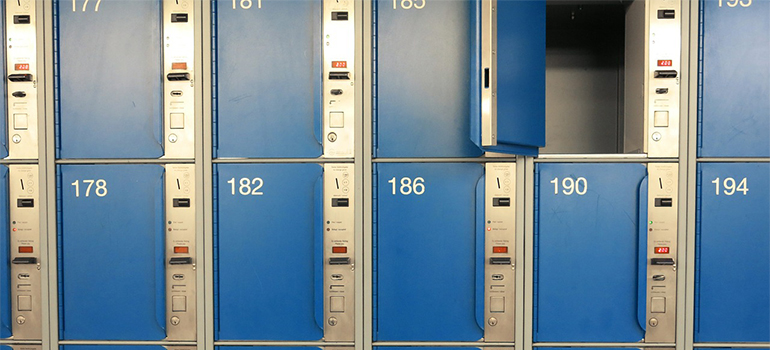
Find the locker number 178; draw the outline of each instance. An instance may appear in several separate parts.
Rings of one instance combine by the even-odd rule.
[[[108,193],[106,181],[103,179],[83,179],[82,182],[84,188],[85,186],[84,197],[90,197],[93,186],[96,185],[96,187],[93,192],[96,196],[101,197],[105,197]],[[80,191],[81,187],[80,184],[81,180],[77,180],[71,184],[75,190],[76,197],[80,197]]]

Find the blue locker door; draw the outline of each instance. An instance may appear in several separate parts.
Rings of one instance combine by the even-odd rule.
[[[699,192],[696,229],[696,261],[695,342],[770,342],[770,219],[768,215],[770,211],[770,163],[703,163],[698,165],[698,182]]]
[[[376,165],[376,176],[374,269],[375,273],[374,325],[376,341],[479,341],[483,336],[484,262],[483,209],[483,166],[479,164],[380,163]],[[423,183],[424,189],[413,186],[402,188],[402,184],[416,181]]]
[[[163,193],[163,167],[159,165],[135,164],[131,165],[58,165],[58,208],[60,332],[62,340],[161,340],[165,338],[164,214]]]
[[[0,233],[0,266],[0,338],[9,338],[12,334],[11,284],[10,267],[10,240],[9,205],[8,170],[7,166],[0,166]]]
[[[60,347],[61,350],[168,350],[167,348],[162,346],[142,345],[65,345]]]
[[[321,51],[321,0],[263,0],[260,10],[255,7],[249,10],[234,9],[231,0],[218,0],[214,8],[216,21],[215,38],[215,96],[216,100],[215,121],[215,151],[217,157],[299,157],[314,158],[321,155],[321,66],[322,62]]]
[[[220,164],[215,166],[216,173],[215,206],[215,331],[217,340],[276,340],[299,341],[320,340],[323,336],[323,292],[322,267],[323,261],[322,222],[322,167],[316,164]]]
[[[157,158],[163,155],[162,142],[162,100],[161,7],[159,0],[122,0],[102,1],[95,12],[96,0],[87,3],[54,0],[54,22],[56,59],[55,72],[57,138],[58,158]]]
[[[729,7],[728,3],[716,0],[701,0],[700,84],[699,99],[699,127],[698,156],[703,157],[770,157],[770,60],[770,1],[743,1],[735,7]],[[749,8],[739,5],[749,3]]]
[[[646,224],[640,225],[640,219],[646,222],[646,166],[639,164],[543,164],[537,164],[535,197],[534,318],[534,340],[540,342],[561,342],[572,341],[595,342],[637,342],[644,338],[645,298],[638,299],[638,294],[645,292],[646,270]],[[570,180],[564,178],[570,178],[575,184],[570,192]],[[640,240],[643,257],[639,259]]]
[[[402,9],[399,1],[395,10],[392,1],[376,1],[374,8],[374,42],[375,72],[374,83],[375,153],[376,157],[475,157],[484,153],[470,140],[471,86],[471,66],[473,27],[475,23],[474,2],[466,0],[458,1],[434,1],[420,9]],[[423,0],[417,0],[417,6]]]
[[[480,146],[480,95],[484,73],[480,63],[480,1],[475,0],[431,2],[429,6],[420,0],[409,2],[376,1],[375,10],[374,46],[375,50],[374,81],[375,156],[380,157],[476,157],[484,153]],[[499,88],[498,109],[498,146],[489,149],[499,152],[533,155],[537,154],[537,146],[544,146],[545,89],[545,1],[505,1],[499,2],[498,25],[498,84]]]

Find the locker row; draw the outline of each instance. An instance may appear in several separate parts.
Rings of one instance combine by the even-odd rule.
[[[372,114],[371,152],[376,158],[477,157],[489,151],[533,156],[539,154],[639,154],[654,158],[678,158],[684,118],[680,113],[692,91],[698,107],[688,113],[697,119],[698,157],[770,157],[770,135],[770,3],[763,1],[701,0],[697,13],[688,2],[665,0],[615,2],[511,1],[335,1],[220,0],[216,1],[169,0],[39,1],[4,1],[5,69],[4,128],[3,159],[39,159],[38,141],[51,134],[56,159],[193,159],[201,144],[197,138],[203,133],[212,140],[209,149],[215,158],[351,158],[362,139],[362,114]],[[48,134],[38,129],[51,122]]]
[[[210,247],[204,247],[196,234],[196,210],[204,199],[195,190],[195,172],[190,164],[64,164],[56,167],[56,231],[40,235],[40,196],[36,194],[37,165],[21,164],[0,167],[5,186],[0,187],[5,232],[0,251],[2,337],[17,340],[40,340],[40,324],[58,325],[60,340],[196,341],[199,298],[213,304],[214,341],[313,341],[352,342],[361,320],[355,318],[356,298],[364,284],[355,270],[371,265],[372,308],[363,313],[371,318],[374,342],[504,342],[514,341],[517,295],[532,292],[532,338],[534,342],[674,343],[684,268],[695,269],[695,284],[685,292],[695,297],[694,342],[770,342],[770,162],[698,164],[694,266],[689,266],[680,256],[679,207],[678,164],[669,162],[629,163],[535,163],[531,173],[534,191],[531,204],[521,200],[522,162],[488,162],[484,163],[381,163],[374,165],[371,242],[355,229],[354,218],[358,209],[354,167],[347,163],[214,164],[212,199],[213,235]],[[41,272],[55,260],[58,320],[42,320]],[[211,259],[213,294],[202,296],[201,284],[196,282],[207,259]],[[532,234],[524,233],[517,227],[527,219],[517,209],[531,205]],[[40,250],[40,238],[55,244],[55,259]],[[371,257],[355,254],[362,241],[370,242]],[[518,271],[531,271],[531,283],[523,284]],[[521,244],[532,244],[531,264]]]

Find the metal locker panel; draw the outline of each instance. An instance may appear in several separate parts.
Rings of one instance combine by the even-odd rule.
[[[374,213],[375,226],[374,269],[374,336],[376,341],[479,341],[483,336],[484,260],[483,211],[484,185],[481,179],[485,169],[481,164],[459,163],[378,163],[376,167],[376,195]],[[424,193],[417,195],[413,190],[408,194],[402,194],[402,182],[405,178],[424,181]]]
[[[476,20],[472,10],[474,1],[437,1],[427,5],[421,0],[409,3],[416,8],[405,10],[398,1],[395,10],[393,1],[376,1],[374,8],[374,96],[375,143],[374,148],[376,157],[476,157],[484,153],[470,139],[469,116],[471,112],[470,89],[473,24]]]
[[[0,338],[8,338],[12,336],[12,317],[13,315],[11,303],[12,294],[11,289],[10,243],[9,200],[8,178],[9,172],[7,166],[0,166],[0,228],[2,228],[2,235],[0,235]]]
[[[219,0],[214,7],[216,23],[215,32],[215,95],[216,100],[215,121],[215,153],[217,157],[296,157],[313,158],[322,154],[321,140],[321,46],[323,42],[321,35],[321,1],[285,1],[263,0],[259,9],[256,0],[251,10],[235,9],[231,0]]]
[[[770,342],[770,220],[768,216],[770,209],[770,163],[700,163],[698,167],[698,202],[696,222],[696,254],[695,321],[694,338],[696,342]],[[737,189],[733,194],[731,189],[733,182]],[[745,186],[740,185],[746,179]],[[743,194],[744,187],[748,190]]]
[[[636,342],[645,337],[644,320],[645,302],[644,298],[646,271],[646,243],[640,247],[639,240],[646,240],[646,233],[640,233],[640,216],[645,222],[647,197],[640,198],[640,185],[646,193],[646,167],[640,164],[566,164],[542,163],[537,165],[535,196],[534,319],[534,341]],[[574,191],[569,190],[570,181],[564,182],[566,177],[574,181]]]
[[[770,157],[770,64],[767,59],[770,55],[770,1],[741,1],[736,4],[715,0],[701,1],[700,21],[699,86],[699,127],[698,156],[703,157]]]
[[[2,117],[2,122],[0,122],[0,158],[5,158],[9,156],[8,147],[8,126],[9,120],[7,112],[7,90],[6,57],[5,50],[0,52],[0,74],[2,74],[3,80],[0,86],[0,93],[4,97],[0,99],[0,114]],[[0,37],[6,38],[5,27],[5,15],[0,15]]]
[[[144,1],[121,0],[84,3],[55,0],[54,5],[55,79],[56,99],[55,114],[57,126],[58,158],[157,158],[163,155],[162,138],[162,94],[161,13],[160,0]]]
[[[58,223],[60,335],[62,339],[93,340],[161,340],[165,338],[165,250],[163,185],[164,169],[161,165],[134,164],[130,165],[58,165]],[[99,186],[102,179],[103,190]]]
[[[471,137],[478,147],[483,145],[482,126],[486,117],[484,105],[484,91],[492,90],[496,92],[492,99],[496,116],[495,146],[484,146],[485,150],[497,152],[527,155],[538,155],[538,147],[545,147],[545,1],[496,1],[496,11],[491,11],[495,17],[496,31],[493,37],[495,55],[491,55],[491,60],[497,60],[490,68],[486,63],[485,56],[489,50],[485,49],[484,40],[489,40],[483,33],[488,27],[482,25],[481,43],[477,43],[479,36],[473,36],[474,47],[481,45],[481,63],[473,70],[472,85],[475,92],[481,91],[481,98],[472,99],[473,108],[477,113],[471,113]],[[481,9],[482,22],[490,17],[485,16],[481,0],[474,3],[477,11]],[[487,85],[485,76],[487,67],[491,69],[490,73],[492,81]]]
[[[320,340],[323,336],[323,282],[322,181],[323,168],[317,164],[217,164],[215,168],[215,245],[215,323],[217,340]]]

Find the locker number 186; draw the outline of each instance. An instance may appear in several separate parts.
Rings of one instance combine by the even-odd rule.
[[[413,179],[406,177],[402,177],[400,180],[400,185],[398,191],[403,195],[408,195],[413,194],[418,195],[422,195],[425,191],[424,179],[421,177],[417,177]],[[397,195],[397,189],[396,177],[393,177],[387,182],[392,184],[392,195]]]
[[[93,191],[94,194],[99,197],[105,197],[108,192],[106,182],[104,179],[83,179],[82,182],[84,188],[85,186],[84,197],[90,197],[93,186],[96,185],[95,189]],[[71,184],[75,189],[75,193],[76,197],[80,197],[80,184],[81,180],[77,180]]]

